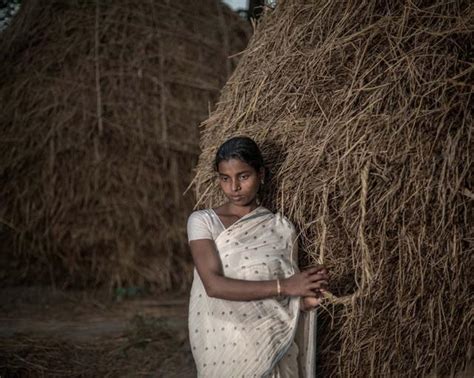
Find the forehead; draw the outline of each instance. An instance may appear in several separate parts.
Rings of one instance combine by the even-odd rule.
[[[218,168],[218,172],[221,174],[231,175],[233,174],[245,172],[250,172],[254,171],[254,168],[248,164],[238,159],[231,159],[227,160],[224,160],[219,163]]]

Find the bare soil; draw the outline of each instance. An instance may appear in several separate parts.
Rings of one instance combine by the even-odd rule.
[[[111,295],[104,291],[64,291],[48,287],[18,287],[0,289],[0,377],[7,377],[133,377],[137,376],[154,377],[196,377],[195,369],[188,342],[187,325],[187,312],[188,300],[186,296],[169,293],[158,296],[136,293],[131,296]]]

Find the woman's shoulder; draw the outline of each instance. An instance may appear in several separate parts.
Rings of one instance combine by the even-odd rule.
[[[210,209],[194,210],[189,216],[187,222],[188,241],[199,239],[214,239],[219,226],[218,222],[214,219],[212,211]]]
[[[212,209],[199,209],[201,210],[196,210],[191,213],[188,218],[188,221],[202,219],[208,219],[213,216],[212,211]]]
[[[194,214],[195,215],[201,215],[208,214],[213,210],[210,208],[204,208],[206,209],[201,209],[192,211],[190,215],[190,216]]]

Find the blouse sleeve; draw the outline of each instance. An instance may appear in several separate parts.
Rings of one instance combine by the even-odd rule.
[[[188,242],[192,240],[205,239],[213,239],[211,231],[203,213],[199,211],[195,211],[188,217],[187,226]]]

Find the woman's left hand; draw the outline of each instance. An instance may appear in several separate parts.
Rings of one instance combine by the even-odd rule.
[[[322,296],[314,297],[301,297],[300,300],[301,307],[299,308],[303,311],[310,311],[316,308],[322,302],[323,296],[321,295]]]

